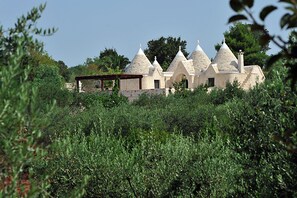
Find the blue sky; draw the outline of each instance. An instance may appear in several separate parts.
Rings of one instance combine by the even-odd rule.
[[[194,49],[198,39],[206,54],[211,58],[215,56],[215,52],[214,45],[222,41],[224,32],[230,28],[227,24],[228,18],[234,14],[229,5],[229,0],[131,0],[60,0],[41,1],[25,0],[0,0],[0,23],[5,28],[12,27],[17,18],[23,14],[27,13],[33,6],[37,6],[41,3],[47,2],[47,6],[37,26],[45,28],[50,27],[57,27],[59,31],[52,36],[39,38],[45,43],[45,49],[54,59],[63,61],[69,66],[73,66],[84,63],[87,58],[92,58],[99,55],[100,52],[106,48],[115,48],[119,54],[126,56],[131,60],[139,49],[139,45],[142,44],[142,48],[146,49],[146,43],[150,40],[168,36],[179,37],[187,41],[187,51],[190,52]],[[279,29],[279,18],[282,12],[276,12],[269,19],[267,23],[270,32],[286,36],[287,33],[281,33]],[[277,2],[277,0],[255,0],[255,13],[258,13],[260,8],[264,7],[265,5]],[[269,53],[274,53],[278,51],[276,47],[272,45]]]

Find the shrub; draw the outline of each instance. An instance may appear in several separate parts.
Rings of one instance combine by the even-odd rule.
[[[243,89],[239,87],[239,85],[238,81],[234,81],[232,84],[229,82],[226,83],[226,88],[224,89],[215,89],[210,92],[210,97],[213,104],[217,105],[222,104],[236,98],[242,99],[244,97],[245,93]]]
[[[179,135],[167,135],[160,139],[157,131],[147,132],[138,131],[138,141],[132,149],[127,150],[125,144],[125,139],[120,138],[108,133],[94,133],[94,130],[89,137],[83,137],[75,135],[62,139],[57,140],[54,144],[50,161],[48,167],[47,172],[52,173],[51,180],[51,196],[69,196],[69,191],[81,185],[85,177],[89,177],[85,188],[86,192],[86,197],[99,197],[103,196],[124,197],[138,196],[143,197],[186,196],[226,196],[234,194],[239,188],[234,184],[242,172],[241,167],[234,163],[236,155],[232,150],[228,149],[222,139],[218,136],[215,138],[205,138],[203,141],[196,143],[190,138],[186,138]]]
[[[45,154],[45,150],[37,143],[42,134],[42,127],[47,125],[47,121],[46,117],[50,115],[51,110],[47,107],[48,113],[44,114],[40,112],[40,108],[37,102],[36,89],[32,88],[32,84],[28,80],[28,75],[30,72],[30,68],[20,64],[20,61],[26,53],[22,48],[24,42],[23,38],[17,38],[16,54],[14,54],[9,57],[7,66],[0,65],[0,121],[1,125],[0,130],[0,165],[1,169],[0,176],[0,197],[46,196],[47,182],[45,173],[39,179],[36,179],[36,170],[33,165],[35,161],[42,160]]]

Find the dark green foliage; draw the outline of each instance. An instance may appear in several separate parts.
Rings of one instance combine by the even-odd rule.
[[[67,90],[64,87],[64,83],[63,78],[59,73],[59,68],[54,65],[52,66],[41,65],[37,67],[31,72],[31,76],[33,77],[32,84],[37,90],[37,94],[38,100],[40,104],[41,109],[44,105],[51,104],[55,101],[56,102],[58,106],[63,107],[68,105],[72,103],[73,98],[72,93],[71,93]]]
[[[93,64],[98,65],[99,69],[106,72],[110,70],[110,69],[123,71],[127,64],[131,63],[130,62],[128,58],[122,55],[119,55],[115,49],[109,49],[105,48],[105,50],[100,52],[100,53],[99,57],[96,57],[92,59],[87,59],[86,65],[88,65]]]
[[[258,38],[259,42],[262,47],[268,46],[269,42],[273,43],[280,48],[281,52],[272,56],[269,58],[266,66],[269,68],[273,66],[278,60],[283,59],[287,60],[284,66],[288,68],[288,74],[287,78],[291,80],[291,87],[294,88],[297,81],[297,66],[296,62],[297,54],[297,47],[296,43],[292,42],[291,37],[285,39],[278,35],[274,35],[269,33],[266,28],[265,20],[275,11],[282,8],[278,7],[274,5],[267,5],[260,11],[259,16],[260,20],[256,17],[252,9],[253,5],[252,0],[247,1],[239,0],[230,0],[230,6],[237,14],[233,16],[229,19],[229,22],[234,22],[243,20],[251,23],[251,30],[255,33],[259,34]],[[297,18],[297,0],[280,0],[277,5],[283,5],[285,12],[281,18],[280,16],[279,22],[280,28],[284,30],[290,30],[294,31],[297,26],[296,20]],[[235,17],[239,14],[244,16],[242,17]]]
[[[284,78],[286,71],[277,69],[277,71],[273,70],[265,84],[260,85],[249,91],[243,100],[236,99],[227,104],[228,119],[232,122],[227,124],[228,131],[231,135],[235,150],[247,159],[243,164],[246,169],[244,179],[249,189],[249,194],[259,196],[296,196],[295,186],[296,174],[296,153],[292,154],[288,153],[284,146],[287,144],[287,149],[293,149],[291,151],[295,152],[295,150],[289,146],[296,145],[296,140],[289,138],[296,135],[296,117],[297,113],[296,104],[296,93],[290,91],[290,87],[284,83]],[[279,140],[285,141],[285,144],[279,144]],[[284,135],[290,131],[291,134]]]
[[[69,70],[68,69],[67,65],[62,61],[58,61],[57,63],[59,70],[59,74],[64,78],[65,82],[69,82],[70,80],[70,76],[71,74]]]
[[[100,95],[96,94],[81,94],[74,96],[85,104],[80,107],[75,105],[70,108],[59,111],[48,130],[51,143],[54,147],[51,153],[51,160],[45,164],[38,164],[39,169],[55,173],[51,175],[51,196],[69,196],[68,191],[79,186],[84,186],[88,197],[93,197],[106,195],[119,197],[136,196],[144,197],[209,196],[279,196],[283,195],[294,196],[296,192],[296,156],[289,153],[283,142],[287,131],[295,128],[296,108],[296,96],[291,92],[289,87],[283,84],[287,71],[277,70],[270,73],[265,84],[257,86],[248,92],[244,92],[239,88],[237,83],[227,85],[225,90],[214,90],[208,94],[206,87],[199,87],[192,92],[185,94],[173,94],[167,97],[144,95],[132,103],[123,103],[111,107],[105,106]]]
[[[48,124],[47,116],[51,116],[51,107],[44,105],[47,110],[47,113],[42,113],[40,108],[35,89],[29,79],[29,75],[32,69],[23,61],[29,56],[28,45],[34,44],[30,29],[27,28],[27,23],[35,23],[44,7],[42,5],[39,9],[35,8],[26,16],[20,18],[14,29],[10,29],[8,35],[4,35],[0,32],[0,48],[1,52],[0,63],[0,124],[1,122],[0,132],[0,197],[23,197],[28,196],[30,197],[47,196],[48,183],[46,179],[47,175],[43,174],[37,179],[37,173],[34,164],[37,161],[42,161],[46,153],[44,148],[40,145],[39,140],[43,135],[43,130]],[[31,181],[29,188],[22,183]],[[39,30],[34,29],[33,32],[38,34]]]
[[[133,148],[128,151],[124,148],[125,140],[103,132],[97,135],[93,134],[88,137],[83,137],[73,136],[59,140],[53,145],[54,153],[58,152],[58,155],[54,155],[46,171],[51,172],[55,170],[55,174],[52,177],[52,196],[68,196],[68,189],[72,189],[81,184],[87,174],[89,178],[86,188],[87,197],[113,196],[128,197],[135,195],[142,197],[181,196],[206,196],[231,195],[238,190],[237,186],[233,185],[237,178],[242,172],[241,167],[234,162],[237,157],[235,153],[231,150],[226,148],[220,137],[210,139],[206,138],[197,145],[191,138],[184,138],[178,135],[173,135],[169,136],[161,142],[156,132],[147,132],[139,136],[139,143],[133,143]],[[56,171],[56,163],[60,165]],[[64,152],[59,152],[62,148]]]
[[[289,71],[280,66],[269,72],[265,82],[246,92],[239,88],[238,82],[227,84],[225,89],[215,89],[209,92],[206,86],[201,86],[192,91],[186,90],[182,83],[175,94],[171,94],[167,97],[160,95],[141,95],[139,99],[131,103],[114,88],[112,94],[86,93],[72,93],[63,89],[63,80],[61,69],[45,56],[32,57],[29,52],[23,49],[24,44],[31,42],[29,37],[20,37],[14,41],[17,45],[11,56],[5,58],[6,64],[0,67],[0,196],[9,197],[22,197],[16,190],[20,179],[29,176],[31,186],[28,196],[77,197],[247,197],[297,197],[297,163],[296,149],[297,137],[297,97],[296,92],[290,89],[290,81],[285,80]],[[23,61],[25,56],[47,64],[40,64],[32,70]],[[232,9],[239,10],[253,6],[253,1],[246,0],[234,5]],[[268,8],[262,12],[262,20],[273,10]],[[290,51],[294,51],[295,34],[292,34]],[[14,176],[10,185],[4,185],[8,176]],[[279,59],[277,64],[282,64],[292,60]],[[105,50],[104,56],[112,54],[112,50]],[[55,108],[51,105],[54,100],[59,105]]]
[[[121,95],[119,95],[115,92],[111,93],[113,94],[105,93],[74,93],[74,105],[88,109],[95,108],[99,105],[100,106],[101,105],[107,108],[111,108],[128,102],[128,99],[125,97]]]
[[[133,101],[133,105],[138,106],[145,106],[143,107],[154,109],[152,108],[157,108],[166,107],[164,106],[168,105],[169,99],[165,97],[167,96],[161,95],[151,95],[147,94],[143,93],[145,94],[141,94],[138,99]]]
[[[166,37],[160,37],[159,39],[155,40],[151,40],[147,42],[148,49],[145,49],[144,52],[148,58],[150,60],[154,60],[154,57],[157,56],[157,59],[164,71],[168,68],[171,62],[174,58],[178,51],[180,45],[181,49],[185,56],[186,58],[189,54],[185,51],[187,42],[183,40],[179,37],[177,38],[173,37],[169,37],[165,38]]]
[[[224,33],[224,37],[233,54],[237,55],[240,49],[244,52],[244,59],[245,65],[258,65],[263,68],[264,67],[265,67],[268,56],[266,53],[269,49],[268,42],[267,45],[261,46],[259,42],[259,38],[262,36],[262,32],[252,31],[251,29],[251,25],[247,24],[243,24],[238,22],[231,26],[229,30]],[[221,44],[217,44],[215,47],[218,51],[221,45]]]
[[[128,58],[122,55],[119,55],[115,49],[107,49],[107,48],[103,51],[101,51],[99,56],[92,58],[87,58],[84,64],[69,68],[70,76],[70,80],[68,81],[74,81],[75,77],[78,76],[90,75],[103,74],[109,74],[122,73],[124,69],[130,62]]]
[[[243,89],[239,87],[239,85],[238,81],[234,81],[232,84],[228,82],[225,89],[215,89],[211,91],[210,96],[212,103],[216,105],[221,104],[223,104],[229,101],[237,98],[242,99],[244,98],[245,94],[244,90]]]

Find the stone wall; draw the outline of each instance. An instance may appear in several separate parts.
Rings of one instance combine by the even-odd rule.
[[[76,84],[74,83],[65,83],[65,88],[70,91],[74,91],[76,88]]]
[[[126,96],[129,100],[130,101],[134,101],[132,100],[138,99],[138,98],[140,95],[146,93],[144,94],[153,95],[167,95],[168,90],[164,89],[148,89],[144,90],[121,90],[120,93],[124,96]]]

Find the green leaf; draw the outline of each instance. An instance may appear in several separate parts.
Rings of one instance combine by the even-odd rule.
[[[259,42],[261,46],[265,46],[268,45],[271,39],[271,37],[267,34],[263,34],[265,35],[261,35],[259,41]]]
[[[293,12],[296,12],[296,9],[292,6],[288,6],[286,7],[285,8],[285,9]]]
[[[287,24],[288,26],[289,20],[291,16],[289,13],[284,14],[281,18],[280,23],[280,27],[283,29]]]
[[[294,0],[279,0],[279,2],[286,3],[294,5],[296,4],[296,1]]]
[[[272,67],[270,66],[274,66],[272,65],[278,61],[278,60],[282,58],[282,54],[280,53],[277,54],[272,56],[267,60],[267,64],[266,64],[268,69]]]
[[[253,24],[250,26],[252,31],[258,31],[265,32],[265,29],[263,25],[255,24]]]
[[[249,8],[253,7],[254,3],[254,0],[243,0],[243,3],[249,7]]]
[[[297,26],[297,16],[294,14],[290,16],[288,23],[287,29],[296,28]]]
[[[238,14],[240,15],[235,15],[229,18],[228,23],[230,23],[242,20],[247,20],[247,17],[244,15]]]
[[[244,6],[243,5],[241,1],[237,0],[230,0],[230,7],[236,12],[237,12],[243,9]]]
[[[272,12],[278,8],[275,6],[269,5],[271,6],[268,6],[264,7],[260,13],[260,18],[263,22],[267,16]]]

